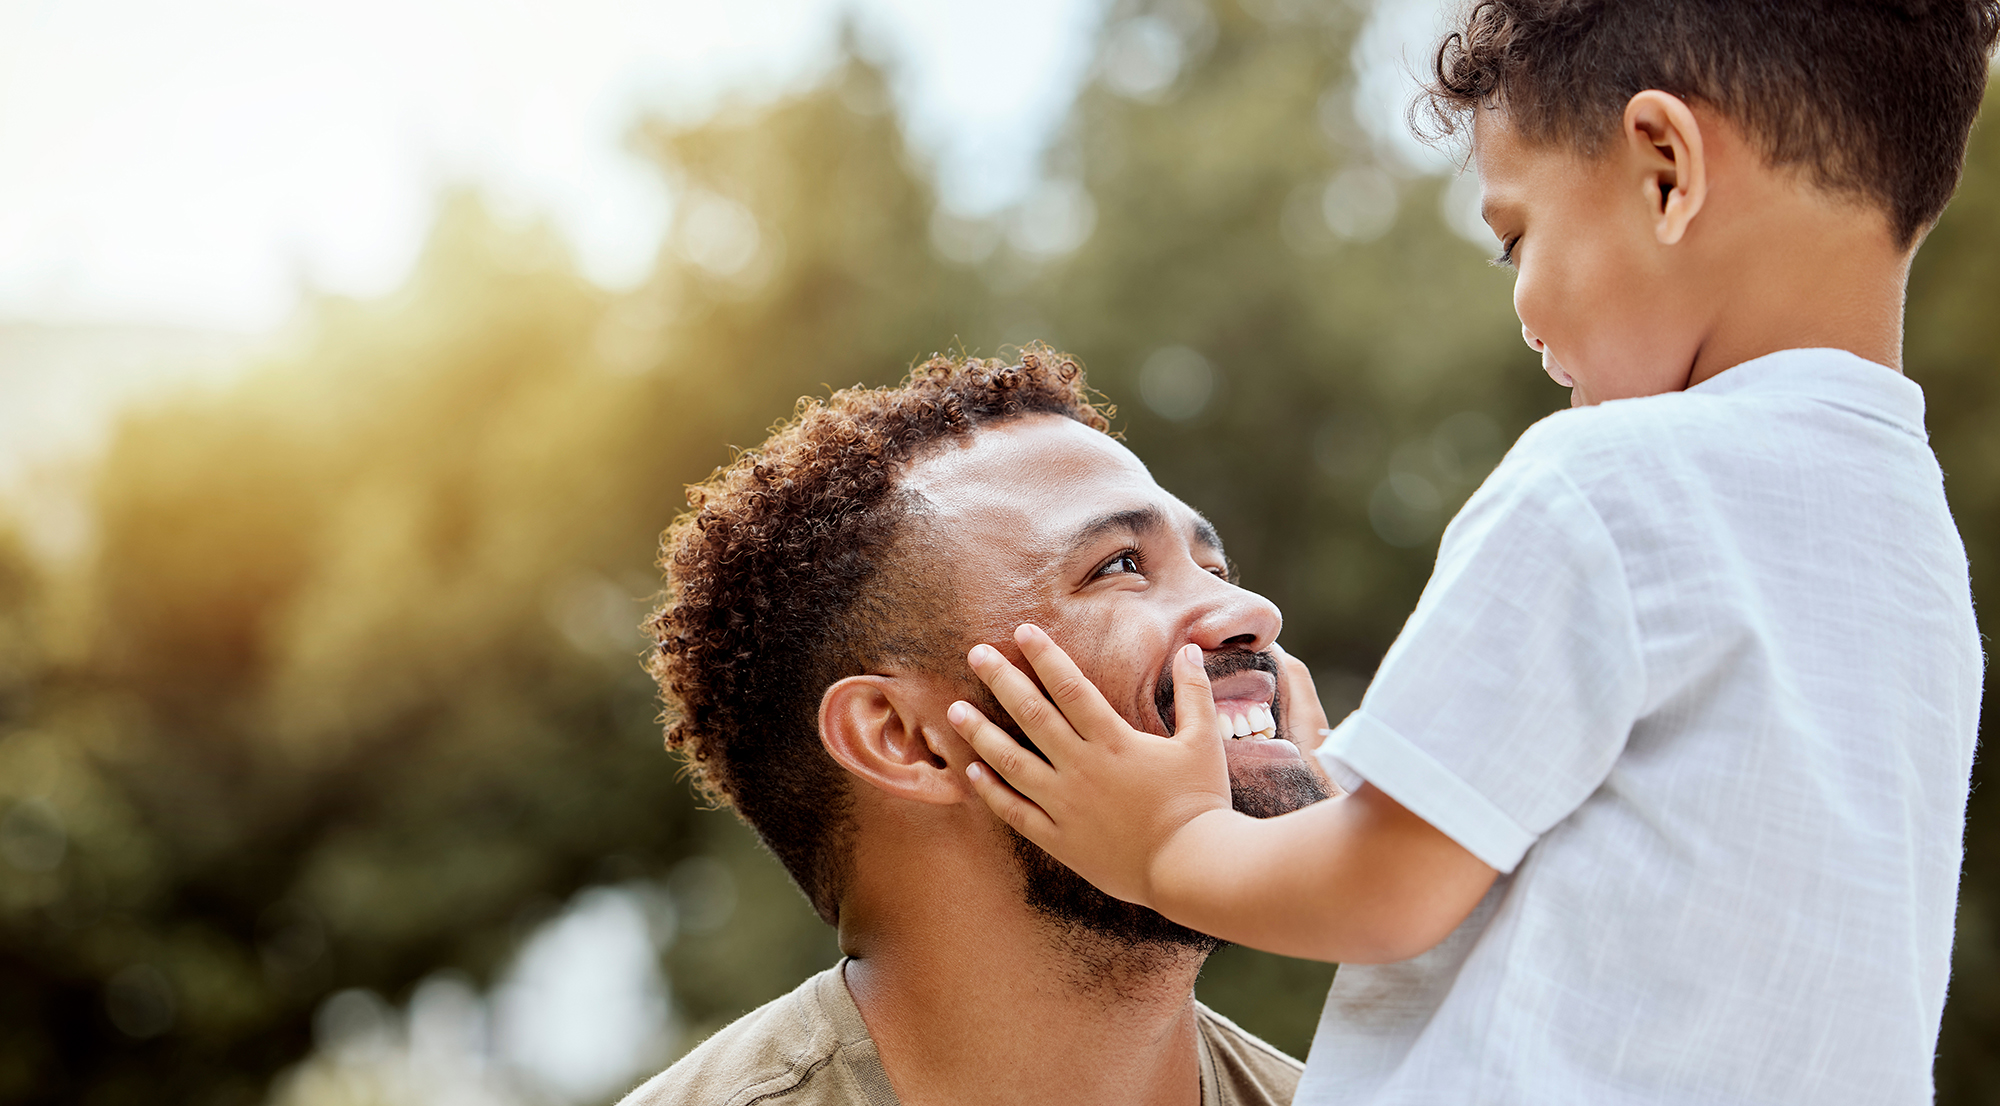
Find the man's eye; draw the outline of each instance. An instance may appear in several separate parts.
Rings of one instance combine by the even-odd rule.
[[[1142,570],[1137,552],[1129,550],[1116,555],[1102,565],[1093,576],[1100,577],[1124,573],[1137,574]]]

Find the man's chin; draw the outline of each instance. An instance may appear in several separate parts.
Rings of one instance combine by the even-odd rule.
[[[1288,756],[1260,756],[1240,755],[1231,757],[1232,806],[1237,810],[1254,818],[1270,818],[1302,808],[1329,797],[1320,775],[1299,756],[1294,753]],[[1291,742],[1273,741],[1264,744],[1291,746]]]
[[[1062,926],[1079,928],[1091,934],[1130,948],[1179,949],[1209,954],[1221,943],[1216,939],[1173,922],[1153,910],[1108,896],[1024,837],[1008,829],[1023,878],[1024,901],[1043,918]]]
[[[1023,877],[1025,902],[1045,918],[1061,924],[1078,926],[1099,936],[1133,947],[1165,947],[1212,952],[1221,941],[1173,922],[1153,910],[1113,898],[1095,887],[1031,842],[1009,830]],[[1319,776],[1294,751],[1288,756],[1231,756],[1232,806],[1255,819],[1273,817],[1328,798]],[[1264,742],[1289,747],[1289,742]]]
[[[1193,950],[1205,954],[1219,946],[1221,941],[1173,922],[1154,911],[1106,895],[1010,827],[1008,831],[1022,876],[1024,901],[1041,916],[1060,925],[1078,927],[1096,935],[1127,946]],[[1226,741],[1234,808],[1255,818],[1269,818],[1328,798],[1319,776],[1303,760],[1297,747],[1289,741],[1241,739]],[[974,685],[970,697],[997,723],[1026,747],[1033,748],[1018,726],[984,686]],[[1171,682],[1157,699],[1162,722],[1172,728]],[[1256,660],[1225,662],[1235,668],[1260,667],[1275,672],[1275,662],[1264,655],[1248,654]]]

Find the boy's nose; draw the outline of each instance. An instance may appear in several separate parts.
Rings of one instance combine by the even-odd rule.
[[[1533,350],[1538,353],[1546,352],[1544,344],[1524,323],[1521,332],[1524,342]]]

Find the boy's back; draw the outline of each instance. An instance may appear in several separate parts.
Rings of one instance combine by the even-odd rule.
[[[1983,671],[1963,552],[1923,430],[1921,391],[1898,373],[1837,350],[1775,353],[1688,390],[1554,415],[1526,434],[1447,532],[1433,581],[1362,705],[1323,749],[1497,869],[1512,871],[1452,938],[1413,962],[1341,969],[1310,1059],[1304,1101],[1686,1102],[1741,1101],[1885,1102],[1928,1099],[1931,1052],[1947,979],[1964,804]]]

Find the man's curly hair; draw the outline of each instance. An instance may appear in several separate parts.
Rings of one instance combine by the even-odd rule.
[[[1980,108],[2000,21],[2000,0],[1476,0],[1438,47],[1424,94],[1412,106],[1412,127],[1433,141],[1459,133],[1479,108],[1500,107],[1524,137],[1598,155],[1616,133],[1627,101],[1638,92],[1654,88],[1713,107],[1737,124],[1773,166],[1799,168],[1818,186],[1880,204],[1900,245],[1907,246],[1940,215],[1958,183],[1971,126]]]
[[[919,505],[897,492],[900,473],[935,445],[998,422],[1032,414],[1055,414],[1107,432],[1112,409],[1094,402],[1077,361],[1037,343],[1015,361],[935,355],[894,388],[847,388],[823,400],[808,398],[763,442],[689,489],[689,508],[662,536],[665,599],[646,624],[657,645],[646,664],[666,700],[666,745],[682,754],[700,790],[734,809],[777,856],[824,919],[834,922],[844,877],[848,792],[846,774],[824,750],[818,730],[819,701],[828,685],[891,659],[937,658],[946,599],[896,571],[897,545]]]

